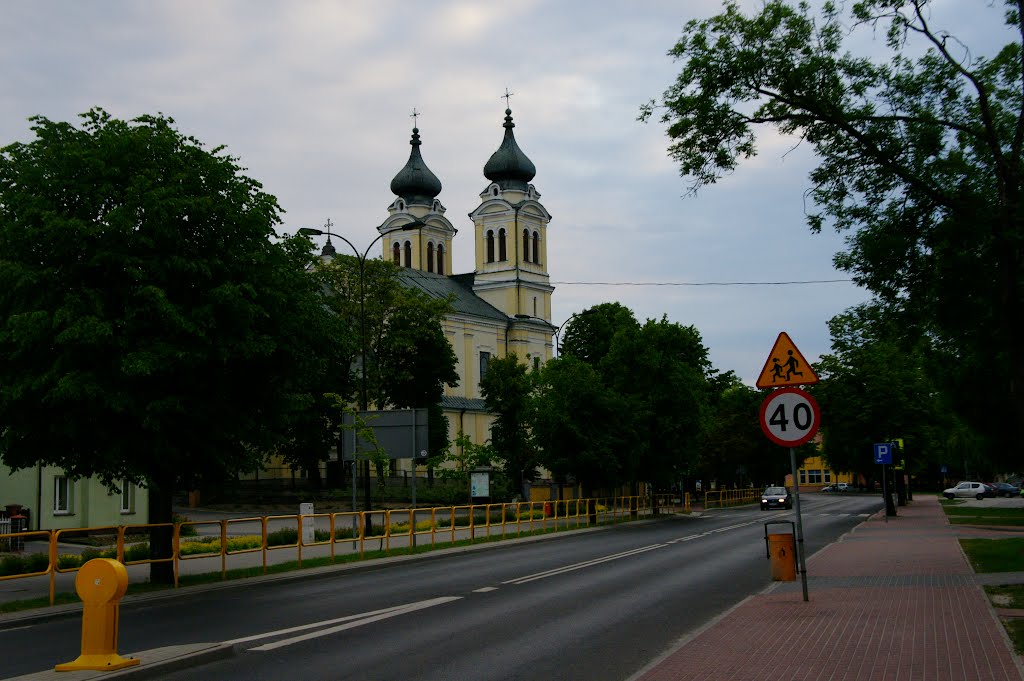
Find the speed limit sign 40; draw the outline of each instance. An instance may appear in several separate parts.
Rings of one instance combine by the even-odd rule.
[[[762,404],[760,410],[760,424],[766,436],[776,444],[786,447],[795,447],[806,443],[812,439],[817,432],[820,424],[820,409],[813,397],[799,388],[789,387],[776,390],[769,394]]]

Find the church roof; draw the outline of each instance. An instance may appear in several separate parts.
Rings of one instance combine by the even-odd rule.
[[[504,125],[505,131],[503,140],[498,150],[494,152],[484,167],[484,174],[486,178],[496,183],[503,189],[511,189],[524,191],[528,190],[528,184],[536,174],[536,168],[533,163],[517,145],[513,131],[515,125],[512,121],[511,110],[507,108]]]
[[[399,279],[407,286],[420,289],[432,297],[443,298],[452,297],[453,312],[492,320],[507,324],[509,320],[508,315],[476,295],[471,289],[473,274],[464,275],[446,276],[410,268],[400,268]]]
[[[432,205],[433,200],[442,190],[441,182],[426,165],[421,156],[419,149],[421,143],[418,128],[414,127],[410,143],[412,147],[408,161],[393,179],[390,186],[392,193],[402,198],[411,205]]]

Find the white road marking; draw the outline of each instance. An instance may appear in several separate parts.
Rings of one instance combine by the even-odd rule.
[[[483,588],[476,589],[472,592],[477,593],[484,593],[493,591],[497,590],[497,587],[481,587]]]
[[[274,637],[296,632],[325,627],[330,627],[299,636],[252,648],[257,651],[267,651],[315,638],[328,635],[374,622],[460,599],[462,597],[441,597],[348,616],[249,636],[222,642],[230,645]],[[341,622],[347,622],[339,626],[331,627],[330,626]]]
[[[591,560],[522,577],[502,582],[504,584],[514,584],[518,585],[537,580],[592,566],[602,563],[612,561],[668,546],[668,544],[657,544],[636,549]]]

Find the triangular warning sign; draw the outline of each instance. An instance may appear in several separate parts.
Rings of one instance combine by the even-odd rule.
[[[757,388],[772,388],[797,385],[807,385],[819,383],[819,378],[790,338],[785,332],[781,332],[778,337],[769,355],[756,383]]]

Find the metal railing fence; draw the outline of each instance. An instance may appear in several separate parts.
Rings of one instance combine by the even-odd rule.
[[[668,495],[518,502],[407,509],[354,512],[273,515],[215,520],[187,520],[175,523],[140,524],[0,533],[0,548],[31,542],[46,544],[46,553],[33,554],[25,564],[32,568],[18,573],[0,575],[0,581],[49,575],[49,602],[54,604],[57,574],[74,573],[91,557],[111,557],[128,566],[162,563],[173,563],[174,586],[178,588],[182,565],[192,561],[219,559],[221,578],[226,580],[229,558],[259,552],[262,571],[266,575],[269,552],[292,549],[299,567],[312,549],[327,549],[327,558],[334,563],[340,550],[364,559],[368,547],[389,555],[395,550],[409,551],[428,538],[431,547],[458,542],[571,530],[596,524],[625,522],[659,513],[689,512],[689,494],[682,496]],[[155,555],[148,539],[156,532],[171,533],[171,555]],[[89,546],[79,554],[59,554],[59,545],[93,540],[100,538],[100,546]]]

